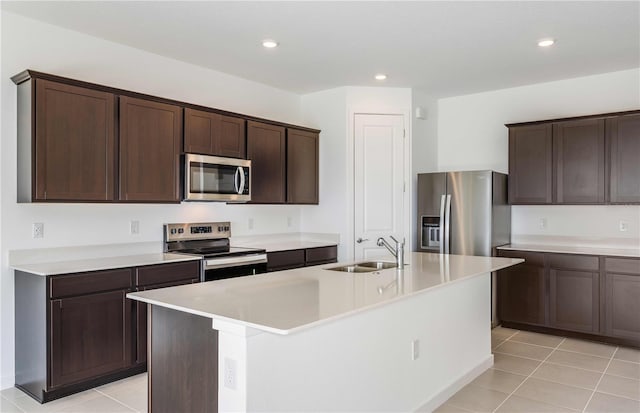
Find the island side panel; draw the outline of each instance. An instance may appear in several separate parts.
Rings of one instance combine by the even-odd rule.
[[[15,270],[15,366],[16,372],[15,383],[17,387],[28,393],[42,403],[46,397],[44,393],[47,388],[47,342],[48,338],[47,319],[48,310],[47,299],[47,277]]]
[[[149,319],[149,335],[151,339],[148,343],[149,361],[149,412],[157,413],[194,412],[216,412],[218,408],[218,332],[212,329],[210,319],[150,304]]]
[[[246,337],[246,360],[240,360],[239,374],[246,374],[246,387],[235,390],[246,399],[246,411],[399,411],[432,410],[493,364],[490,340],[490,274],[484,274],[349,317],[286,336],[265,333]],[[412,361],[412,340],[420,340],[420,356]],[[224,347],[222,340],[219,356],[221,360],[234,352]],[[244,379],[238,376],[238,384],[245,384]],[[221,399],[221,408],[226,402]]]

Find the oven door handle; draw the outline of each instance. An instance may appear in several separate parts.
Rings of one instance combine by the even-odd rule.
[[[219,258],[209,259],[205,259],[205,269],[221,268],[225,267],[229,267],[241,265],[246,265],[262,263],[267,263],[267,254],[256,254],[254,255],[245,256],[239,257]]]

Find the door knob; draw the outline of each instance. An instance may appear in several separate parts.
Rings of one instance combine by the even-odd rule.
[[[368,241],[368,239],[364,239],[360,237],[356,240],[357,243],[361,243],[365,241]]]

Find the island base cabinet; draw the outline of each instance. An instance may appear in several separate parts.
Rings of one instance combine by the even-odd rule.
[[[149,332],[151,339],[149,347],[149,412],[157,413],[194,412],[218,412],[218,331],[212,329],[212,323],[210,319],[149,304]]]
[[[51,300],[51,388],[94,377],[98,375],[126,368],[131,362],[131,302],[125,298],[126,290],[55,300]]]
[[[615,337],[630,339],[640,342],[640,275],[612,274],[608,273],[605,277],[606,293],[605,297],[606,303],[606,334]]]

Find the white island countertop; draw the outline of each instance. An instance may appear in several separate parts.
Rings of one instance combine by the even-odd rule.
[[[212,319],[221,322],[284,335],[404,299],[476,276],[488,273],[523,262],[523,259],[499,258],[419,253],[407,253],[405,270],[388,269],[365,273],[351,273],[326,270],[330,268],[345,265],[350,263],[329,264],[258,275],[126,294],[128,298]]]
[[[77,260],[69,260],[37,263],[11,264],[12,269],[42,276],[50,276],[64,274],[123,268],[188,261],[198,260],[202,257],[192,255],[169,253],[152,253],[146,254],[94,258]]]

